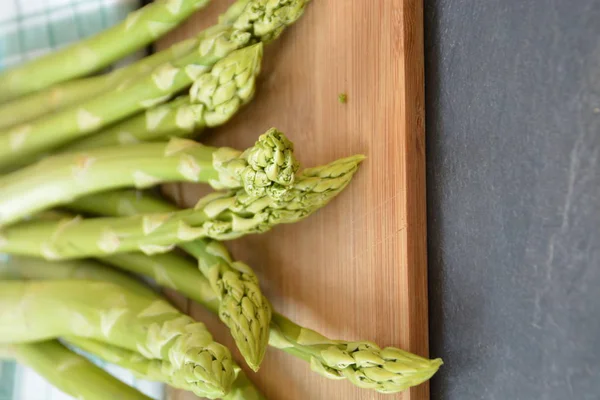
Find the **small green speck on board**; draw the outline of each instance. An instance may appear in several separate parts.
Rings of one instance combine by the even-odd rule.
[[[347,102],[347,95],[346,93],[342,93],[338,95],[338,101],[342,104],[346,104]]]

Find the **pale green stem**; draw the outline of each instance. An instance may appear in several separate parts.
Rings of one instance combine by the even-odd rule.
[[[82,356],[71,351],[55,340],[41,342],[16,344],[0,346],[9,349],[18,362],[31,368],[50,383],[63,392],[77,399],[86,400],[104,400],[108,399],[131,400],[150,400],[150,398],[133,388],[120,381]]]
[[[65,48],[8,70],[0,75],[0,87],[4,89],[0,93],[0,103],[11,99],[49,87],[54,84],[62,82],[98,71],[127,55],[141,49],[173,29],[193,13],[208,4],[209,0],[158,0],[153,3],[133,12],[122,22],[108,29]]]
[[[235,377],[233,360],[227,348],[215,342],[204,325],[181,313],[165,301],[141,296],[113,283],[73,280],[51,281],[0,281],[0,303],[3,307],[0,313],[0,343],[25,343],[61,337],[78,336],[102,341],[140,354],[148,358],[168,361],[174,381],[184,380],[192,386],[195,394],[215,398],[221,397],[227,393]]]
[[[63,204],[87,194],[125,187],[147,188],[166,182],[199,182],[211,184],[215,188],[243,188],[251,194],[272,184],[292,182],[297,165],[292,154],[293,145],[281,133],[273,129],[260,136],[255,145],[244,153],[230,148],[216,148],[205,146],[190,140],[173,138],[167,143],[145,143],[129,146],[101,148],[62,154],[49,158],[0,178],[0,226],[9,224],[40,211]]]
[[[270,328],[269,345],[282,350],[309,363],[314,371],[330,379],[347,379],[357,386],[386,393],[395,393],[417,385],[429,379],[443,363],[440,359],[429,360],[393,347],[382,349],[373,343],[365,341],[353,342],[331,340],[314,331],[296,324],[278,313],[274,313]],[[180,271],[186,268],[191,272],[186,274],[187,286],[178,287],[175,279],[164,279],[162,285],[179,291],[184,295],[215,312],[214,302],[218,298],[205,277],[196,269],[194,263],[174,254],[164,255],[144,263],[141,255],[131,263],[127,258],[131,256],[126,254],[109,262],[122,269],[152,277],[157,275],[157,271],[168,271],[176,275],[177,271],[169,271],[170,265],[177,264]],[[46,266],[51,272],[47,273],[43,271],[43,265],[38,265],[28,270],[32,278],[36,274],[47,279],[58,264]],[[196,254],[199,259],[212,259],[215,254],[203,253],[200,246]],[[90,273],[90,279],[94,279],[100,274],[84,269]],[[174,258],[180,258],[180,262],[175,262]],[[230,257],[226,252],[222,256]],[[194,287],[203,288],[195,291]],[[80,275],[79,279],[86,279]]]
[[[197,45],[199,39],[191,38],[178,43],[169,48],[146,57],[132,64],[106,74],[64,82],[38,92],[35,92],[5,104],[0,105],[0,129],[5,129],[20,123],[33,120],[50,112],[56,112],[74,104],[82,102],[116,87],[125,87],[138,77],[149,73],[158,66],[166,62],[171,62],[191,52]]]
[[[60,150],[69,151],[138,143],[147,141],[164,140],[172,136],[185,137],[200,132],[205,128],[218,127],[230,119],[255,95],[256,79],[260,71],[263,49],[262,43],[232,53],[215,64],[211,71],[200,76],[195,82],[188,95],[181,96],[167,103],[155,107],[105,129],[92,136],[81,139]]]
[[[134,293],[153,299],[160,299],[159,294],[154,292],[141,282],[126,274],[91,260],[64,261],[51,263],[40,259],[25,257],[12,257],[0,264],[0,279],[62,280],[67,279],[77,279],[109,282],[117,284]],[[214,313],[218,312],[219,300],[207,281],[197,279],[198,271],[190,265],[189,261],[172,253],[150,257],[137,253],[130,253],[104,258],[104,262],[118,266],[127,265],[127,271],[150,277],[162,286],[183,288],[189,292],[202,292],[203,305]],[[109,362],[131,370],[144,379],[163,382],[185,390],[194,390],[192,386],[183,381],[173,382],[172,365],[165,360],[150,360],[135,352],[91,339],[69,336],[68,341],[76,346]],[[234,368],[239,372],[230,392],[223,398],[233,400],[258,400],[263,398],[259,391],[248,379],[239,367]],[[0,345],[0,352],[4,348]]]

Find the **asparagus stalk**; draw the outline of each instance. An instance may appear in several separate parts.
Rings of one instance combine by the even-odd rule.
[[[63,280],[67,279],[88,280],[114,283],[130,291],[151,300],[160,299],[160,295],[133,277],[113,268],[108,268],[96,261],[88,260],[65,261],[50,263],[39,258],[21,257],[13,257],[0,264],[0,279]],[[137,253],[105,257],[104,262],[118,264],[126,262],[131,273],[139,269],[139,273],[153,271],[151,278],[161,285],[173,281],[172,286],[185,287],[190,291],[202,291],[206,307],[217,313],[219,301],[206,280],[196,280],[197,270],[190,268],[187,259],[180,257],[173,257],[169,254],[150,257]],[[139,353],[113,345],[81,337],[69,336],[67,340],[70,344],[114,364],[130,370],[142,378],[148,380],[159,381],[184,390],[193,391],[194,387],[185,381],[174,381],[173,377],[177,378],[178,374],[173,374],[173,366],[168,361],[147,359]],[[239,367],[234,365],[237,376],[229,393],[223,398],[233,400],[259,400],[264,398]],[[165,265],[169,266],[167,270],[163,269]]]
[[[112,282],[139,296],[151,299],[156,299],[158,295],[150,288],[128,274],[104,266],[97,261],[86,259],[67,262],[67,261],[52,263],[39,258],[29,257],[12,257],[0,263],[0,281],[25,279],[40,280],[88,280]],[[184,279],[194,277],[186,274],[188,263],[182,263],[180,257],[163,261],[174,262],[174,271]],[[127,260],[131,265],[136,259],[136,254],[132,252],[132,258]],[[177,284],[182,285],[186,283],[182,280],[178,280]],[[147,263],[152,259],[146,258]],[[160,279],[157,283],[162,284]],[[156,269],[160,271],[161,266]]]
[[[83,400],[104,400],[108,399],[131,400],[151,400],[147,396],[120,381],[85,358],[73,352],[55,340],[39,342],[5,345],[4,348],[11,351],[12,355],[18,362],[31,368],[61,391],[75,398]]]
[[[172,136],[185,137],[209,127],[215,127],[223,124],[233,117],[241,107],[249,102],[254,95],[256,87],[256,78],[259,74],[262,56],[262,42],[254,46],[234,52],[215,64],[211,71],[200,76],[195,82],[188,95],[181,96],[172,101],[155,107],[122,122],[116,124],[92,136],[84,138],[67,146],[63,151],[89,150],[93,148],[113,146],[165,139]]]
[[[35,282],[0,281],[0,301],[3,306],[0,316],[0,343],[25,343],[67,336],[80,336],[98,340],[140,353],[147,358],[168,361],[172,367],[170,371],[175,381],[184,381],[192,385],[195,394],[212,398],[222,397],[227,393],[235,376],[232,358],[228,349],[214,341],[204,324],[192,320],[189,316],[182,314],[165,301],[149,299],[145,296],[140,296],[112,283],[70,280]]]
[[[239,262],[224,263],[219,257],[202,263],[202,271],[208,279],[200,282],[196,279],[197,271],[190,269],[187,260],[169,253],[147,256],[141,253],[126,253],[102,258],[103,262],[119,267],[124,264],[128,265],[128,271],[148,276],[149,268],[152,270],[151,277],[164,286],[173,287],[187,287],[187,291],[202,291],[206,307],[218,314],[222,322],[229,328],[239,350],[251,369],[257,371],[265,355],[272,310],[270,304],[261,291],[256,276],[248,266]],[[208,240],[189,247],[182,246],[186,251],[198,246],[207,246],[211,249],[219,249]],[[213,265],[207,265],[209,261],[217,262]],[[207,301],[212,295],[213,301]]]
[[[233,51],[257,42],[266,42],[274,39],[301,16],[308,0],[251,0],[242,13],[231,26],[217,25],[204,32],[197,50],[173,63],[165,63],[155,69],[151,74],[142,77],[123,90],[108,92],[81,104],[25,124],[19,125],[6,131],[0,131],[0,169],[7,168],[13,163],[18,163],[21,159],[37,155],[88,135],[101,128],[135,114],[142,110],[165,102],[175,94],[188,87],[202,74],[210,70],[215,63]]]
[[[254,147],[243,152],[228,148],[213,148],[186,139],[174,138],[167,143],[144,143],[133,146],[100,148],[84,152],[68,153],[45,159],[29,167],[19,170],[0,178],[0,225],[6,225],[42,210],[66,203],[80,196],[105,190],[128,187],[147,188],[164,182],[177,181],[200,182],[208,183],[217,189],[226,188],[233,189],[243,187],[250,193],[257,193],[275,187],[278,192],[279,186],[292,184],[298,166],[293,156],[293,145],[281,132],[271,129],[259,137]],[[253,51],[252,47],[242,51]]]
[[[241,262],[234,262],[226,256],[221,247],[215,242],[198,240],[179,244],[183,250],[198,258],[200,271],[208,278],[212,288],[220,297],[219,317],[230,329],[237,346],[251,368],[256,371],[265,355],[269,334],[268,328],[272,312],[270,304],[261,292],[258,280],[251,268]],[[77,210],[96,214],[116,216],[131,216],[141,213],[168,213],[177,210],[174,206],[151,197],[137,196],[127,192],[122,194],[116,193],[107,193],[89,197],[73,204]],[[322,177],[331,175],[330,165],[327,172],[319,169]],[[345,165],[341,170],[334,173],[344,172],[349,165]],[[319,175],[309,170],[305,175]]]
[[[3,89],[0,95],[1,102],[43,89],[55,84],[86,75],[99,70],[111,64],[115,61],[131,53],[144,47],[171,30],[197,10],[207,5],[209,0],[159,0],[132,13],[122,22],[100,33],[60,50],[0,74],[0,85]]]
[[[301,326],[274,311],[270,327],[269,345],[309,362],[313,371],[329,379],[347,379],[356,386],[384,393],[396,393],[420,384],[431,378],[443,363],[440,359],[429,360],[394,347],[381,348],[371,341],[357,341],[353,342],[329,339],[313,330]],[[213,241],[210,245],[197,247],[195,254],[200,264],[213,262],[214,257],[222,257],[222,263],[231,263],[231,257],[225,247]],[[170,287],[203,305],[203,296],[209,293],[205,291],[187,291],[174,285]],[[129,271],[129,263],[125,256],[119,260],[113,260],[112,264]],[[177,255],[171,254],[163,269],[168,269],[172,258],[177,258]],[[198,273],[195,278],[198,283],[207,279]],[[139,267],[136,272],[144,273]],[[189,269],[194,266],[189,262]],[[206,300],[213,299],[209,295]]]
[[[240,262],[234,262],[223,253],[222,248],[218,243],[210,240],[199,240],[180,244],[181,248],[193,256],[202,255],[199,259],[199,269],[208,280],[212,290],[219,297],[218,314],[222,322],[229,327],[238,348],[250,367],[257,371],[266,351],[272,310],[270,304],[260,289],[258,279],[250,267]],[[98,215],[113,216],[128,216],[149,212],[171,212],[178,209],[172,204],[151,196],[129,192],[113,192],[87,197],[71,205],[72,209]],[[150,257],[138,253],[104,258],[105,262],[118,267],[124,263],[139,274],[147,274],[147,263],[155,265],[153,277],[160,283],[166,279],[174,279],[179,282],[174,286],[187,285],[182,278],[192,282],[197,280],[189,276],[188,262],[181,265],[180,258],[166,254]],[[170,265],[168,273],[159,265]],[[176,266],[177,272],[171,267]]]
[[[440,359],[429,360],[393,347],[382,349],[375,344],[367,341],[351,342],[329,339],[310,329],[300,326],[274,311],[270,327],[269,345],[286,352],[309,363],[312,370],[329,379],[341,380],[346,378],[356,386],[385,393],[395,393],[424,382],[434,375],[442,364]],[[122,254],[118,258],[110,257],[109,263],[122,269],[151,277],[162,277],[162,285],[177,290],[184,295],[215,312],[214,302],[217,295],[211,289],[207,279],[197,270],[192,262],[173,253],[149,257],[138,254],[132,261],[128,259],[133,254]],[[42,264],[27,271],[30,276],[36,274],[48,278],[48,274],[55,270],[54,264],[44,267],[51,272],[45,272]],[[227,249],[223,248],[218,252],[204,253],[198,252],[197,257],[211,259],[216,253],[230,260]],[[186,286],[178,286],[180,281],[177,277],[179,271],[186,268],[190,271],[185,276]],[[173,264],[179,265],[177,271],[170,269]],[[143,263],[144,257],[151,261]],[[93,279],[96,274],[92,274],[89,279]],[[194,287],[203,288],[195,291]]]
[[[364,157],[355,156],[339,160],[328,165],[304,170],[292,185],[279,193],[279,198],[274,197],[275,192],[259,197],[250,195],[243,189],[235,191],[213,193],[201,199],[194,209],[165,213],[146,214],[123,218],[95,218],[85,219],[77,218],[58,221],[31,221],[7,227],[0,238],[0,250],[6,253],[41,256],[47,259],[60,259],[94,257],[126,252],[137,251],[152,254],[169,251],[175,244],[192,241],[204,237],[219,239],[233,239],[248,234],[265,232],[277,224],[297,222],[323,207],[347,186]]]
[[[180,248],[199,259],[199,269],[208,280],[212,291],[217,294],[219,299],[218,314],[222,322],[229,327],[238,348],[251,368],[257,371],[266,351],[272,310],[270,304],[261,291],[257,277],[249,266],[240,262],[233,262],[223,250],[222,246],[211,240],[198,240],[180,244]],[[94,196],[90,196],[72,204],[69,208],[97,215],[110,216],[129,216],[150,212],[171,212],[178,209],[170,203],[152,196],[127,192],[110,192]],[[194,277],[190,277],[187,262],[181,265],[181,258],[163,254],[155,258],[138,253],[104,258],[105,262],[118,267],[124,263],[141,275],[147,273],[147,263],[155,265],[153,277],[158,278],[159,283],[167,279],[174,279],[178,281],[175,285],[188,285],[182,278],[195,282]],[[168,273],[159,265],[170,265]],[[178,271],[173,270],[174,265]]]
[[[178,43],[167,49],[144,58],[130,65],[118,69],[106,74],[64,82],[14,100],[0,106],[0,130],[28,121],[33,120],[45,114],[58,111],[72,105],[89,99],[116,87],[124,87],[137,77],[149,73],[155,68],[164,63],[173,61],[191,52],[198,44],[198,38],[191,38]]]
[[[175,388],[190,391],[193,389],[187,381],[178,379],[177,375],[172,374],[172,366],[168,361],[148,359],[135,352],[114,346],[109,345],[95,340],[79,337],[69,337],[67,341],[86,352],[101,358],[108,362],[122,367],[132,371],[141,378],[146,380],[163,382]],[[265,400],[262,395],[239,367],[236,367],[237,377],[233,383],[230,390],[222,399],[227,400]]]
[[[32,120],[49,112],[54,112],[76,103],[84,101],[105,92],[114,87],[119,87],[123,88],[130,84],[136,77],[150,73],[153,69],[166,62],[172,62],[190,53],[198,46],[201,36],[181,41],[166,49],[146,57],[130,65],[118,69],[107,74],[69,81],[54,85],[47,89],[36,92],[0,106],[0,130],[27,121]],[[239,17],[250,0],[239,0],[234,4],[219,19],[219,25],[230,25]]]

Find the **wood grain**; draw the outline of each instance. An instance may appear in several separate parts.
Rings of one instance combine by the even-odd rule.
[[[262,132],[273,126],[282,130],[295,142],[299,160],[306,166],[320,165],[341,157],[361,152],[369,156],[350,187],[326,208],[301,223],[277,228],[268,234],[248,237],[231,243],[233,254],[257,270],[264,290],[276,309],[296,321],[333,338],[352,340],[372,340],[383,346],[394,345],[422,355],[428,355],[426,263],[425,166],[422,6],[421,0],[315,0],[300,21],[267,49],[262,77],[256,99],[230,124],[205,136],[203,141],[242,148],[250,146]],[[381,395],[356,388],[347,382],[329,381],[312,373],[307,364],[271,348],[260,372],[249,375],[269,399],[388,399],[423,400],[428,398],[428,388],[425,384],[399,395]],[[161,43],[162,47],[195,33],[214,22],[217,15],[227,7],[229,1],[215,1],[209,9],[200,13]],[[208,324],[219,341],[234,347],[226,329],[198,306],[191,306],[190,313]],[[185,203],[192,204],[205,189],[188,185],[181,190],[171,187],[169,192]],[[174,392],[171,399],[192,399],[190,394]],[[348,102],[342,105],[337,99],[340,93],[347,93]]]

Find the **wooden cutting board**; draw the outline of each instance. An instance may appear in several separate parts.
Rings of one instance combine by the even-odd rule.
[[[255,268],[265,292],[277,310],[299,323],[312,328],[331,338],[351,340],[373,340],[381,346],[396,346],[424,356],[428,355],[428,327],[426,271],[425,139],[424,132],[423,24],[421,0],[314,0],[301,20],[266,50],[262,75],[255,100],[226,127],[209,133],[202,141],[244,149],[252,145],[259,135],[273,126],[286,133],[296,145],[297,156],[304,166],[322,165],[341,157],[362,153],[368,156],[352,183],[334,202],[301,223],[278,227],[267,234],[248,237],[232,242],[230,247],[234,255]],[[305,363],[271,347],[259,373],[249,375],[269,400],[380,399],[424,400],[428,398],[427,383],[398,395],[382,395],[355,387],[344,381],[330,381],[313,373]],[[231,1],[216,1],[161,43],[161,47],[193,35],[213,23]],[[195,317],[207,323],[217,339],[231,348],[235,347],[225,327],[199,306],[179,299],[178,303]],[[182,188],[170,188],[169,192],[179,201],[191,205],[206,189],[188,185]],[[171,399],[193,399],[192,394],[173,392]],[[337,96],[347,93],[347,104],[340,103]]]

